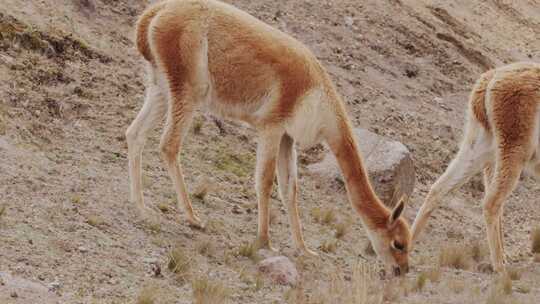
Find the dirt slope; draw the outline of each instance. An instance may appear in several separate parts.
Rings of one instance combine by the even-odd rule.
[[[266,281],[259,287],[254,262],[236,254],[240,246],[254,239],[256,228],[256,206],[252,175],[256,145],[251,130],[227,122],[227,134],[222,136],[211,120],[199,116],[181,157],[190,190],[211,183],[205,200],[195,199],[194,206],[208,225],[207,231],[192,230],[176,207],[173,189],[157,153],[158,131],[148,140],[144,161],[146,201],[158,213],[157,205],[168,206],[159,225],[148,225],[139,220],[128,200],[127,164],[124,131],[141,107],[143,95],[142,63],[133,46],[133,23],[149,1],[105,0],[2,0],[0,7],[0,204],[7,207],[0,219],[0,271],[52,288],[65,303],[131,303],[145,285],[160,286],[160,303],[192,303],[191,279],[179,282],[166,268],[170,248],[177,243],[192,255],[191,278],[207,275],[228,285],[233,303],[284,303],[294,292]],[[419,184],[405,215],[412,220],[430,185],[443,170],[458,148],[468,91],[478,75],[490,67],[519,60],[540,61],[540,4],[537,0],[441,1],[406,0],[328,1],[259,1],[237,0],[231,2],[306,43],[329,70],[344,97],[355,124],[404,143],[414,154]],[[316,148],[300,155],[300,204],[307,242],[314,249],[329,241],[337,243],[337,251],[323,254],[317,261],[295,257],[284,208],[275,195],[273,202],[272,242],[298,264],[301,270],[306,301],[317,304],[334,274],[349,280],[360,253],[372,265],[376,259],[363,253],[368,241],[357,217],[353,215],[344,195],[326,187],[311,176],[304,166],[321,158],[323,148]],[[437,264],[440,245],[455,241],[463,244],[486,243],[480,202],[482,186],[479,178],[449,198],[433,217],[427,232],[413,254],[414,271],[401,283],[373,281],[383,289],[387,302],[414,303],[484,303],[493,276],[476,271],[477,262],[466,271],[443,268],[441,280],[429,283],[422,291],[410,291],[422,271]],[[512,298],[517,303],[534,303],[540,295],[540,264],[535,264],[530,253],[530,231],[540,220],[537,204],[540,186],[526,176],[505,207],[506,253],[510,262],[521,271],[521,279],[514,282]],[[336,241],[333,227],[316,222],[312,215],[317,208],[334,210],[338,222],[349,224],[346,236]],[[21,295],[7,303],[32,303]],[[210,253],[198,253],[203,244],[211,244]],[[163,277],[155,277],[155,264],[162,266]]]

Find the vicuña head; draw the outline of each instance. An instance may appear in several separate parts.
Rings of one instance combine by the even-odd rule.
[[[321,141],[327,142],[337,159],[344,177],[351,204],[359,214],[377,253],[386,264],[395,268],[396,273],[406,270],[408,266],[409,228],[401,216],[404,205],[403,201],[392,211],[386,208],[376,196],[369,182],[343,102],[323,66],[304,45],[288,35],[227,4],[218,1],[186,0],[171,0],[154,5],[144,12],[137,25],[137,48],[147,62],[149,78],[145,103],[126,133],[128,144],[131,187],[131,198],[143,215],[148,214],[144,205],[141,178],[141,155],[147,132],[166,116],[166,122],[160,145],[162,157],[174,184],[180,206],[186,211],[188,221],[195,226],[203,225],[193,210],[177,157],[192,119],[197,109],[206,109],[219,116],[246,122],[256,130],[258,141],[255,180],[258,203],[258,222],[257,245],[271,248],[269,234],[269,202],[276,170],[280,196],[287,208],[294,242],[299,250],[309,255],[316,255],[304,243],[297,205],[297,182],[296,145],[308,146]]]

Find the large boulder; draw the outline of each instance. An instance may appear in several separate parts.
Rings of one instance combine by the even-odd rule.
[[[386,138],[364,129],[356,128],[354,132],[357,138],[364,162],[373,187],[375,191],[384,204],[389,207],[393,207],[397,201],[404,195],[408,197],[412,194],[415,182],[415,177],[414,164],[410,152],[402,143],[390,140]],[[333,154],[329,152],[321,162],[310,165],[308,168],[311,172],[320,177],[326,182],[330,182],[336,188],[346,190],[341,186],[344,182],[336,160]]]
[[[275,256],[262,260],[258,265],[258,270],[263,273],[269,276],[272,280],[275,283],[283,285],[296,285],[298,278],[298,274],[297,270],[295,266],[287,257],[283,256]]]

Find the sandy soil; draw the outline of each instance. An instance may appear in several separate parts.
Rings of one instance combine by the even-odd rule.
[[[157,286],[160,290],[158,303],[192,303],[192,279],[207,276],[228,286],[231,303],[294,303],[295,298],[310,303],[322,302],[336,276],[350,285],[353,266],[366,257],[368,265],[376,265],[375,257],[366,254],[367,237],[343,194],[327,187],[307,172],[306,165],[322,158],[323,148],[313,149],[300,154],[300,206],[308,245],[321,251],[321,259],[305,259],[294,254],[284,207],[273,195],[272,243],[298,264],[302,277],[302,288],[293,289],[263,281],[260,285],[254,262],[236,254],[238,248],[256,237],[256,206],[252,175],[256,143],[250,130],[228,122],[223,136],[213,122],[204,116],[198,117],[182,154],[187,182],[191,190],[210,184],[205,200],[194,198],[194,206],[209,227],[204,231],[191,229],[177,208],[170,180],[157,154],[158,131],[148,141],[144,159],[146,202],[160,215],[161,223],[153,225],[142,223],[128,199],[127,161],[124,131],[141,107],[143,95],[142,63],[133,46],[133,24],[148,2],[139,0],[2,0],[0,7],[0,205],[7,208],[0,217],[0,271],[19,279],[52,290],[42,301],[66,303],[132,303],[145,285]],[[405,215],[411,222],[429,187],[457,151],[468,93],[477,76],[489,67],[520,60],[540,61],[540,2],[533,0],[508,1],[344,0],[229,1],[294,36],[309,46],[326,66],[343,95],[355,124],[404,143],[414,153],[418,184]],[[437,265],[441,246],[451,243],[486,245],[481,205],[482,187],[479,177],[447,199],[433,217],[427,230],[412,256],[413,271],[401,282],[373,280],[371,293],[384,293],[384,302],[415,303],[485,303],[495,275],[479,271],[477,266],[488,259],[485,255],[466,270],[442,268],[440,279],[414,291],[421,274]],[[540,292],[540,264],[533,262],[530,246],[530,231],[539,224],[540,212],[536,205],[540,188],[531,178],[525,177],[506,205],[504,221],[507,258],[522,276],[514,282],[511,296],[497,298],[505,303],[537,303]],[[180,280],[166,269],[169,250],[178,245],[191,255],[192,266],[188,280]],[[318,208],[334,210],[338,221],[348,224],[347,234],[339,240],[334,237],[334,227],[316,222],[312,214]],[[0,287],[0,298],[7,303],[35,303],[31,295],[6,296],[7,288]],[[336,242],[337,250],[325,254],[319,249],[326,242]],[[203,244],[211,244],[211,251],[200,254]],[[162,268],[162,276],[155,276],[156,264]]]

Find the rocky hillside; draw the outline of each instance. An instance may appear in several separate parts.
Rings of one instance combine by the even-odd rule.
[[[124,132],[142,105],[144,82],[141,59],[134,49],[133,23],[150,1],[138,0],[1,0],[0,17],[0,303],[131,303],[157,290],[157,303],[190,303],[210,290],[220,298],[213,303],[270,303],[353,303],[349,290],[364,290],[367,282],[370,298],[392,303],[535,303],[540,295],[540,264],[534,262],[530,240],[533,227],[540,225],[540,212],[537,207],[540,186],[526,176],[505,207],[504,225],[507,257],[513,268],[513,280],[501,285],[486,269],[485,231],[480,203],[483,189],[479,178],[448,198],[434,215],[421,242],[412,254],[413,271],[401,280],[380,280],[373,272],[377,260],[365,250],[368,242],[358,218],[354,215],[344,195],[313,175],[306,167],[323,159],[326,152],[322,145],[300,154],[300,206],[307,244],[322,255],[317,260],[297,256],[293,250],[285,209],[274,194],[272,201],[272,242],[297,266],[301,281],[295,288],[276,284],[258,272],[255,262],[262,253],[252,253],[248,245],[256,233],[256,204],[252,176],[256,144],[251,130],[227,121],[222,133],[206,115],[197,117],[182,155],[187,184],[194,194],[194,206],[207,225],[205,230],[190,229],[176,205],[174,191],[157,152],[159,129],[149,138],[144,156],[144,181],[146,201],[160,215],[158,224],[142,222],[128,200],[127,159]],[[301,40],[313,50],[335,80],[356,125],[406,145],[413,155],[418,183],[405,213],[411,222],[431,183],[441,174],[458,148],[469,89],[480,73],[492,67],[520,60],[540,61],[540,2],[533,0],[446,1],[404,0],[328,1],[324,0],[262,1],[235,0],[230,2]],[[459,253],[464,248],[477,248],[449,267],[439,258],[456,246]],[[170,265],[170,259],[185,261],[180,268]]]

